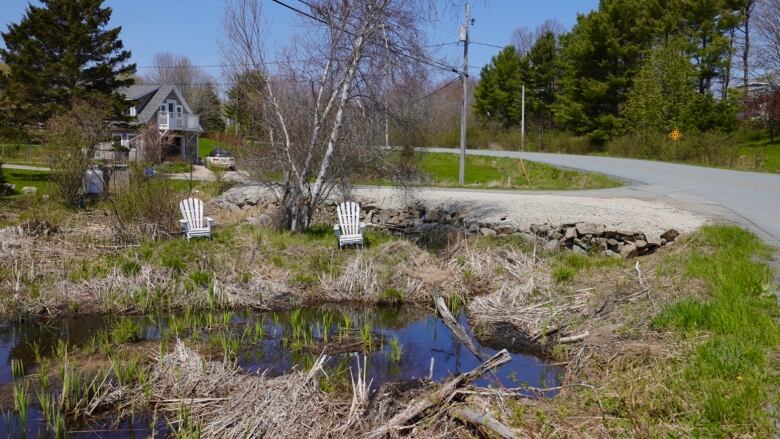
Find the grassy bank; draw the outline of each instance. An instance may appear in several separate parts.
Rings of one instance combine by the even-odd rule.
[[[555,430],[576,436],[586,431],[600,437],[771,437],[775,431],[778,379],[778,349],[780,345],[780,328],[776,320],[780,313],[772,284],[772,273],[766,262],[771,251],[753,235],[737,227],[725,226],[706,226],[689,238],[685,245],[668,254],[642,261],[635,267],[592,260],[584,264],[580,256],[558,260],[553,274],[560,285],[573,283],[577,289],[605,284],[605,274],[618,291],[615,296],[597,299],[599,309],[612,309],[623,317],[594,317],[575,323],[573,332],[588,330],[594,340],[579,350],[564,349],[561,357],[576,364],[577,374],[556,398],[539,406],[517,404],[514,425],[524,429],[550,432]],[[637,269],[644,280],[625,283],[621,280]],[[593,318],[606,320],[598,325]],[[572,421],[571,416],[584,421]]]
[[[570,189],[593,189],[619,187],[621,183],[602,174],[563,170],[546,164],[509,158],[499,158],[467,155],[466,159],[465,186],[480,188],[569,190]],[[459,156],[455,154],[439,153],[424,153],[419,167],[429,180],[424,183],[435,186],[450,187],[458,187]]]

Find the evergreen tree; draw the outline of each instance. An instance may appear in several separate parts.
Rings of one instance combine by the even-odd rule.
[[[224,110],[225,114],[238,129],[241,134],[251,133],[258,131],[261,127],[262,116],[264,108],[259,91],[265,87],[265,78],[262,72],[250,72],[244,73],[235,80],[233,85],[227,93],[227,99]]]
[[[482,68],[479,82],[475,88],[474,97],[474,106],[478,114],[485,120],[497,122],[506,128],[520,123],[521,117],[521,96],[524,83],[523,78],[529,70],[528,61],[517,52],[514,46],[507,46],[491,59],[491,63]]]
[[[744,0],[684,0],[681,17],[683,33],[689,37],[689,53],[697,69],[699,93],[709,92],[712,88],[714,79],[727,77],[730,73],[733,41],[733,30],[737,28],[741,21],[741,10],[744,6]]]
[[[122,107],[122,98],[115,92],[117,88],[132,84],[136,65],[127,63],[131,55],[129,51],[123,49],[123,44],[119,37],[121,27],[106,29],[113,11],[108,7],[102,7],[103,0],[41,0],[42,6],[29,5],[21,22],[9,25],[6,32],[1,33],[6,49],[0,49],[0,56],[8,66],[9,71],[3,82],[6,97],[12,107],[12,123],[19,127],[42,123],[67,108],[75,98],[84,98],[91,94],[113,95],[112,99],[117,111]]]
[[[555,101],[557,90],[561,75],[559,60],[559,50],[557,38],[552,32],[546,32],[539,37],[533,45],[527,55],[528,70],[526,80],[528,84],[526,88],[526,105],[527,115],[538,125],[550,125],[552,121],[552,105]]]
[[[214,84],[210,81],[207,81],[204,86],[200,87],[194,91],[198,96],[193,105],[193,111],[200,116],[200,123],[206,132],[217,132],[225,130],[222,108],[222,104],[216,92]]]
[[[623,111],[632,129],[652,128],[668,132],[675,128],[686,129],[690,127],[689,122],[686,117],[686,108],[695,97],[696,72],[687,55],[685,48],[687,42],[675,39],[653,50],[635,79]]]
[[[632,84],[632,80],[641,67],[644,53],[652,44],[658,34],[659,22],[655,19],[664,15],[662,0],[602,0],[598,9],[586,15],[580,15],[572,31],[562,37],[561,57],[563,61],[564,74],[562,80],[562,89],[553,108],[556,122],[578,134],[589,134],[595,143],[601,143],[622,128],[620,109]]]

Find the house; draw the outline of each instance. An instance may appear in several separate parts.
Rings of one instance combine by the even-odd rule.
[[[773,88],[772,84],[769,82],[758,81],[748,82],[747,88],[747,92],[748,96],[753,96],[762,94],[771,91]],[[737,91],[739,97],[741,96],[745,89],[745,85],[743,84],[732,86],[731,89]]]
[[[119,89],[119,93],[125,96],[128,106],[129,123],[115,124],[111,130],[113,143],[110,149],[114,151],[118,149],[129,151],[129,160],[180,160],[191,162],[197,161],[199,136],[203,131],[198,115],[194,114],[180,90],[174,85],[136,85]],[[148,141],[150,133],[147,128],[156,136],[153,142]],[[145,130],[146,136],[138,135]]]

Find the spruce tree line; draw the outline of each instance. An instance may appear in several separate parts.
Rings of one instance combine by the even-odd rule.
[[[735,34],[744,26],[749,0],[601,0],[598,9],[579,16],[572,30],[558,37],[550,33],[542,34],[527,53],[521,53],[511,46],[504,49],[482,70],[475,94],[474,108],[484,122],[504,127],[518,126],[520,122],[520,92],[522,85],[526,86],[527,117],[530,124],[545,128],[553,127],[589,137],[594,144],[601,144],[611,137],[640,128],[702,130],[718,129],[728,131],[737,127],[736,107],[728,92],[735,49]]]

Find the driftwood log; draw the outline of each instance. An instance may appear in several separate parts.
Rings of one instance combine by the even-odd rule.
[[[484,358],[480,353],[473,341],[469,336],[465,329],[459,324],[457,320],[449,310],[443,297],[436,294],[432,295],[437,310],[443,321],[448,327],[456,338],[458,338],[461,343],[480,360],[484,362]]]
[[[515,439],[515,436],[509,428],[497,420],[487,412],[481,414],[466,407],[455,407],[449,410],[451,416],[464,422],[489,430],[493,432],[502,438],[507,439]]]
[[[393,431],[400,429],[427,410],[442,404],[448,402],[456,392],[459,387],[472,381],[490,370],[495,368],[510,361],[511,357],[507,350],[503,349],[476,368],[470,371],[455,377],[443,384],[436,390],[424,396],[417,401],[413,401],[408,407],[396,415],[383,425],[365,436],[366,439],[378,439]]]
[[[589,333],[590,332],[586,331],[580,334],[563,337],[560,337],[558,340],[559,343],[564,344],[576,343],[582,341],[589,336]]]

